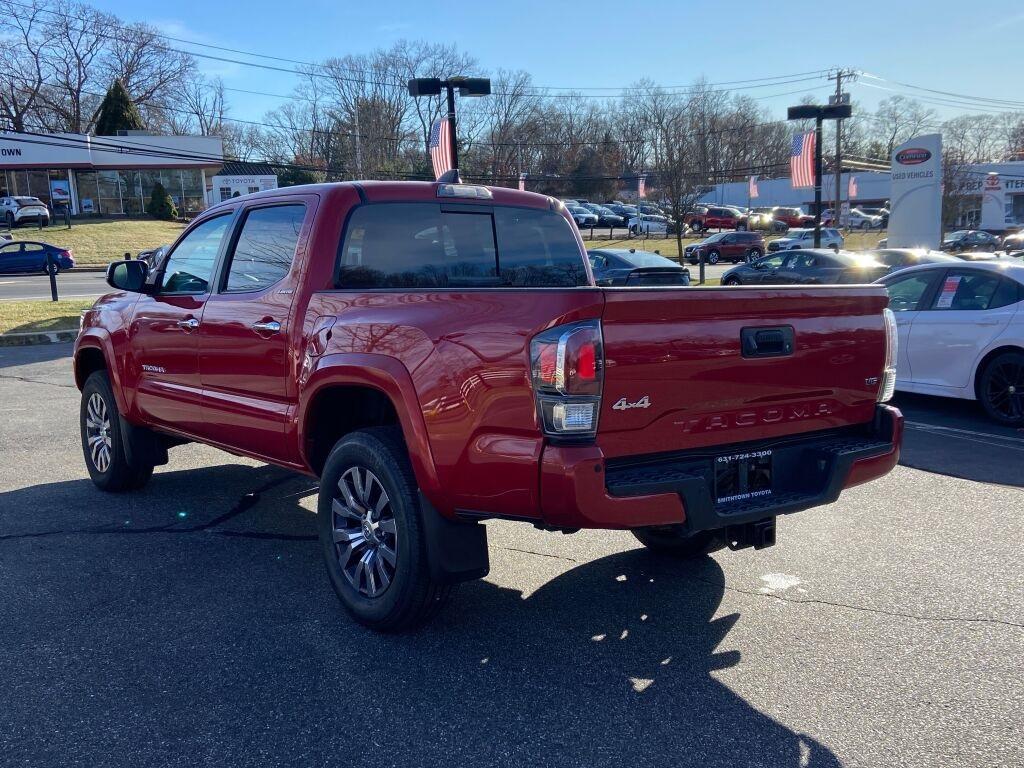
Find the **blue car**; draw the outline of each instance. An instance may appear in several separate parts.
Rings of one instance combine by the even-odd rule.
[[[47,255],[52,254],[55,263],[56,271],[73,268],[75,263],[72,253],[68,250],[45,243],[32,241],[14,241],[4,242],[0,241],[0,274],[29,273],[40,273],[45,274],[47,270]]]
[[[659,254],[635,249],[614,249],[605,248],[588,250],[588,256],[597,285],[605,286],[687,286],[691,283],[689,270]]]

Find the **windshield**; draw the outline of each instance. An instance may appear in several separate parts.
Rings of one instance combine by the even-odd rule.
[[[717,233],[705,239],[704,243],[711,243],[721,241],[726,236],[731,233],[724,232],[720,232],[722,233]]]
[[[966,230],[962,230],[960,231],[956,231],[952,233],[947,236],[947,240],[957,240],[961,239],[965,237],[970,233]]]

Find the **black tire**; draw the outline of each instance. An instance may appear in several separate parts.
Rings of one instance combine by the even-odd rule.
[[[746,254],[746,263],[750,263],[755,260],[763,256],[763,252],[758,248],[755,247],[748,250]]]
[[[730,286],[735,286],[742,285],[741,281],[738,277],[730,276],[723,281],[721,285]]]
[[[411,629],[430,619],[441,607],[451,591],[451,586],[437,582],[431,576],[417,486],[399,429],[382,427],[355,431],[341,439],[328,456],[322,473],[318,503],[318,525],[323,554],[331,584],[344,607],[356,621],[377,631],[399,631]],[[344,480],[357,503],[358,489],[347,474],[351,471],[362,475],[368,488],[365,505],[347,506],[341,484]],[[374,523],[372,506],[379,507],[380,495],[374,496],[374,479],[387,496],[387,503]],[[340,534],[348,533],[348,543],[335,541],[336,528]],[[366,516],[362,522],[355,522],[364,512]],[[394,560],[392,564],[386,553],[390,550]]]
[[[708,254],[707,260],[709,264],[714,265],[718,263],[720,259],[720,253],[716,250],[711,250]]]
[[[702,557],[720,546],[720,541],[712,531],[702,531],[692,535],[687,535],[680,526],[666,526],[632,529],[631,533],[647,548],[658,553],[682,559]]]
[[[110,492],[118,492],[140,488],[148,482],[153,473],[154,464],[145,462],[129,463],[125,454],[124,435],[120,427],[120,418],[115,397],[107,373],[98,370],[89,376],[82,390],[80,413],[80,428],[84,459],[91,479],[99,489]]]
[[[1011,351],[1002,353],[988,361],[978,376],[977,394],[980,402],[987,415],[998,423],[1011,426],[1019,426],[1024,424],[1024,353]]]
[[[12,230],[15,226],[15,222],[13,213],[7,212],[5,217],[6,221],[7,228]]]

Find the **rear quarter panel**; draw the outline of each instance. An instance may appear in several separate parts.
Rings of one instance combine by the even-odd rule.
[[[416,409],[426,429],[439,489],[429,498],[441,511],[467,510],[514,517],[537,516],[538,468],[543,441],[537,422],[530,376],[529,341],[536,334],[553,325],[600,316],[604,298],[596,288],[571,289],[463,290],[391,292],[326,291],[315,294],[309,306],[309,315],[336,317],[326,356],[360,353],[393,357],[407,370],[415,388],[415,402],[396,403],[396,407]]]

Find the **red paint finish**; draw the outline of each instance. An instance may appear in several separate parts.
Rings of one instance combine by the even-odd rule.
[[[885,354],[882,311],[888,299],[877,287],[851,286],[790,290],[732,289],[648,290],[641,296],[631,289],[608,289],[602,318],[606,360],[605,385],[598,442],[608,458],[765,439],[871,421],[878,387],[866,381],[881,372]],[[796,348],[790,356],[751,358],[741,356],[740,337],[743,327],[793,327]],[[631,404],[647,397],[648,408],[613,409],[613,405],[622,399]]]
[[[391,291],[334,290],[333,274],[344,225],[354,206],[392,201],[438,201],[436,184],[378,182],[312,186],[261,193],[212,208],[191,226],[228,211],[238,228],[248,207],[281,201],[306,203],[307,213],[291,271],[281,282],[253,294],[224,294],[215,278],[208,293],[194,296],[108,295],[86,316],[76,349],[76,366],[92,348],[103,352],[123,412],[128,420],[312,474],[317,399],[351,386],[374,388],[393,403],[420,489],[443,514],[471,513],[541,520],[553,525],[616,528],[682,522],[686,513],[676,493],[613,499],[604,488],[605,460],[755,440],[872,422],[875,388],[867,380],[880,374],[884,352],[881,312],[886,300],[882,288],[859,286],[812,289],[601,289],[591,286],[562,289],[470,289]],[[604,360],[578,357],[580,375],[603,374],[604,386],[597,439],[589,444],[554,444],[539,428],[530,367],[530,339],[551,327],[588,319],[602,320]],[[740,354],[740,330],[746,326],[792,326],[797,345],[791,357],[746,359]],[[564,210],[549,197],[495,188],[492,203]],[[852,485],[888,471],[899,452],[855,464],[846,482]],[[218,258],[218,271],[225,269],[233,240],[228,236]],[[445,198],[445,205],[488,205],[479,199]],[[278,333],[259,332],[254,323],[279,321]],[[647,407],[613,408],[617,402],[637,403],[646,397]],[[183,329],[178,322],[199,319],[196,330]]]

